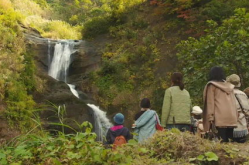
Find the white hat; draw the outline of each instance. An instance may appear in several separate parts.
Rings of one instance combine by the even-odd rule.
[[[195,106],[192,108],[192,112],[190,112],[196,115],[198,115],[202,114],[203,111],[202,110],[199,106]]]

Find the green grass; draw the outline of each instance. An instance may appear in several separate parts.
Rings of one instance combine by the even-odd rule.
[[[88,128],[86,132],[79,132],[75,134],[66,135],[61,133],[54,137],[47,134],[38,135],[31,134],[19,137],[13,142],[3,145],[0,150],[0,162],[2,165],[9,164],[45,164],[54,164],[58,165],[63,164],[94,164],[98,165],[103,164],[119,164],[130,165],[153,164],[211,164],[228,164],[232,163],[237,164],[248,163],[249,159],[246,153],[241,151],[248,146],[248,143],[242,145],[236,144],[223,144],[203,139],[189,133],[182,133],[175,129],[169,131],[159,132],[145,143],[139,144],[134,140],[130,140],[128,144],[120,148],[115,152],[105,146],[101,143],[95,141],[97,135],[93,133]]]

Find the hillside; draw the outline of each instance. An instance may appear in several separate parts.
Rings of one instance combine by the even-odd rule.
[[[217,65],[224,67],[227,75],[237,72],[242,78],[242,89],[249,85],[249,75],[246,70],[249,63],[249,36],[248,32],[249,18],[248,10],[249,4],[247,0],[236,1],[210,0],[180,0],[176,1],[166,0],[77,0],[73,1],[61,0],[0,0],[0,32],[1,36],[0,49],[0,102],[0,143],[2,147],[0,154],[0,164],[85,164],[128,164],[243,164],[248,164],[248,143],[242,145],[234,143],[230,144],[223,144],[194,136],[188,133],[181,133],[176,130],[158,133],[149,144],[138,144],[133,140],[118,154],[106,148],[100,142],[96,142],[96,134],[91,132],[92,126],[88,123],[76,123],[79,133],[65,135],[63,127],[72,128],[63,122],[54,124],[63,130],[55,136],[48,133],[40,116],[45,110],[50,110],[51,106],[58,112],[58,121],[62,120],[66,111],[59,108],[59,99],[65,100],[67,106],[70,101],[78,105],[70,107],[77,118],[82,113],[80,108],[86,108],[86,104],[71,97],[72,93],[64,82],[57,82],[50,77],[44,76],[41,70],[47,70],[38,65],[39,59],[33,46],[41,45],[28,43],[25,37],[27,33],[34,33],[38,38],[59,39],[71,39],[75,41],[81,39],[94,46],[85,50],[91,56],[93,51],[97,50],[96,57],[88,58],[88,62],[94,58],[93,64],[99,66],[87,72],[78,73],[69,78],[76,83],[77,88],[87,99],[91,99],[104,109],[111,120],[116,112],[121,112],[126,116],[125,125],[130,128],[135,113],[139,111],[139,100],[145,97],[150,98],[152,102],[152,108],[160,114],[165,89],[171,85],[170,76],[172,72],[179,71],[184,73],[186,85],[186,89],[190,92],[193,105],[202,105],[202,93],[210,67]],[[58,97],[52,98],[56,101],[48,103],[45,96],[52,93],[56,95],[59,88]],[[83,65],[83,55],[76,65]],[[47,49],[46,45],[40,48],[40,50]],[[88,114],[83,120],[93,115]]]
[[[165,89],[170,86],[170,73],[178,71],[185,73],[186,88],[191,94],[193,103],[202,106],[201,98],[203,89],[207,80],[206,78],[210,67],[217,65],[221,65],[225,68],[227,75],[234,73],[243,74],[232,67],[229,68],[230,63],[226,61],[221,62],[221,60],[213,61],[208,58],[201,52],[203,45],[198,47],[193,43],[188,45],[182,43],[190,37],[198,43],[198,38],[207,36],[216,33],[214,29],[222,25],[225,20],[234,14],[235,9],[241,7],[248,8],[248,1],[230,1],[226,2],[222,1],[193,1],[175,2],[165,1],[164,3],[160,1],[149,1],[128,9],[120,16],[124,22],[109,27],[109,33],[105,33],[106,38],[111,39],[103,51],[102,58],[102,68],[99,70],[89,75],[91,87],[90,91],[94,93],[94,97],[112,116],[117,110],[122,112],[127,116],[129,121],[132,122],[134,114],[139,111],[138,103],[141,98],[146,97],[151,98],[152,102],[152,108],[160,112]],[[199,51],[193,56],[191,56],[191,49],[196,46]],[[217,49],[212,47],[211,43],[208,51],[211,55]],[[229,53],[234,53],[229,51],[221,55],[230,58]],[[84,88],[86,84],[82,84],[82,90],[87,91],[90,87]],[[210,62],[205,66],[202,65],[207,58]],[[225,41],[230,33],[222,39],[221,44]],[[245,79],[243,86],[245,88],[247,84]],[[233,27],[235,32],[239,26]],[[244,56],[239,53],[235,56]],[[198,53],[204,55],[198,57]],[[204,40],[202,44],[207,44]],[[245,68],[244,64],[240,66]],[[87,29],[83,35],[87,33]],[[221,33],[217,32],[217,36]],[[95,25],[98,25],[96,20]],[[247,26],[241,25],[245,28]]]

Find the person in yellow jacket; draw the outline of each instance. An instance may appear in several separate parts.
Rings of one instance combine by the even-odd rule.
[[[174,72],[171,77],[172,85],[170,88],[166,89],[162,108],[161,125],[167,129],[176,128],[177,128],[181,131],[190,131],[191,119],[191,109],[192,109],[191,105],[191,101],[189,93],[185,88],[184,90],[183,75],[178,72]]]

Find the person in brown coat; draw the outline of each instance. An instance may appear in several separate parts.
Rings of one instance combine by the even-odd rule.
[[[209,75],[209,81],[205,87],[203,94],[204,107],[203,114],[203,119],[204,131],[210,131],[211,126],[214,125],[216,128],[218,132],[218,136],[221,140],[221,142],[228,142],[230,141],[228,140],[233,138],[233,130],[237,125],[238,116],[237,112],[235,99],[233,90],[235,86],[227,82],[225,82],[225,76],[222,68],[217,66],[212,68],[211,69]]]

